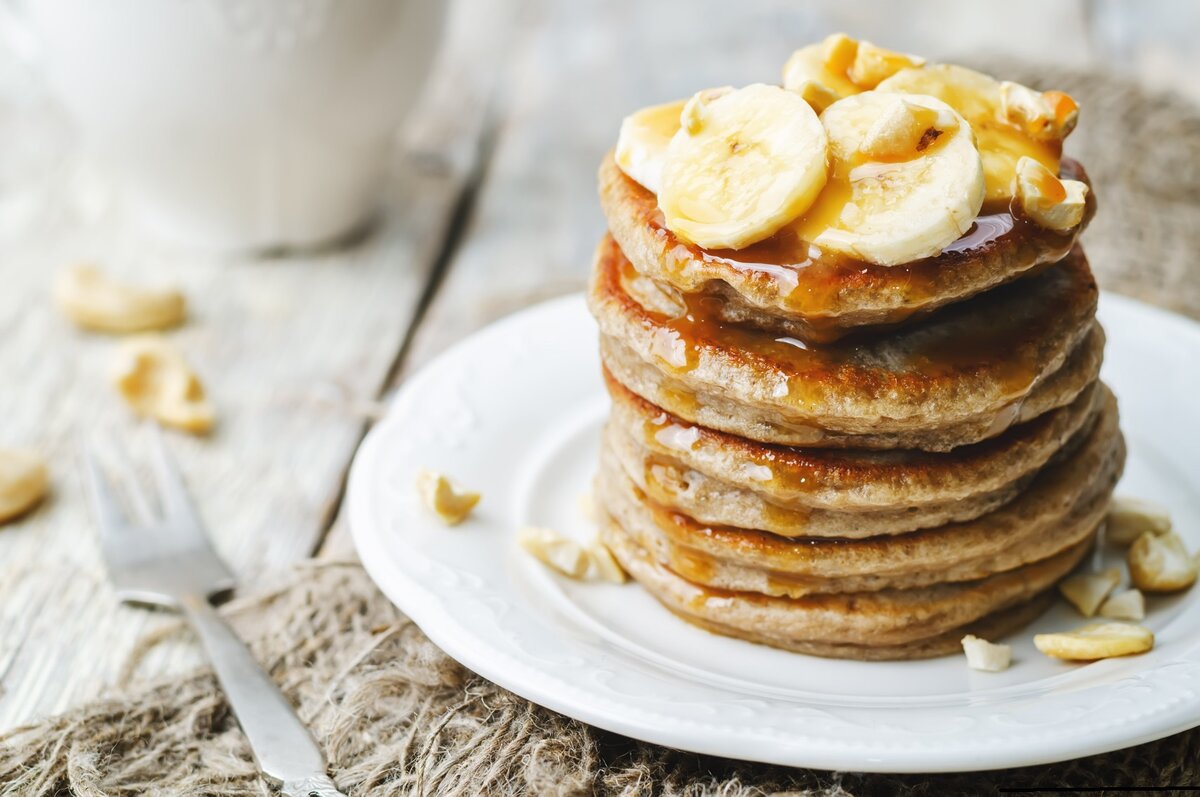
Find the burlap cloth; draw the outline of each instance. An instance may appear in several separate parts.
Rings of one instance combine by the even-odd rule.
[[[274,588],[230,603],[224,608],[324,745],[339,785],[350,795],[604,794],[715,795],[726,797],[786,793],[801,795],[983,794],[1010,788],[1172,786],[1200,786],[1200,730],[1118,752],[1045,767],[944,776],[880,776],[795,770],[703,757],[643,744],[591,728],[530,704],[484,681],[450,660],[378,592],[354,562],[309,562],[277,576]],[[1085,163],[1098,190],[1102,209],[1085,237],[1093,264],[1104,286],[1200,317],[1200,281],[1190,267],[1200,240],[1200,111],[1181,99],[1152,95],[1109,77],[1015,69],[1009,64],[994,71],[1032,83],[1068,89],[1083,102],[1085,122],[1070,140],[1070,151]],[[205,670],[178,681],[123,686],[115,697],[0,737],[0,795],[123,795],[237,796],[273,794],[257,773],[244,740],[211,676]],[[135,675],[138,656],[178,630],[149,639],[127,668]]]

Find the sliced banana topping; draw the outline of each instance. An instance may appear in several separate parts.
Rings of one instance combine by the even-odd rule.
[[[838,101],[823,112],[821,120],[827,130],[833,163],[833,178],[810,212],[797,224],[800,237],[822,247],[877,265],[895,265],[938,254],[970,228],[983,203],[984,181],[979,154],[974,145],[970,128],[951,107],[932,97],[867,91]]]
[[[972,669],[991,672],[997,672],[1005,670],[1011,665],[1012,657],[1012,650],[1009,645],[993,643],[973,635],[967,635],[962,638],[961,642],[967,661],[968,666]]]
[[[42,501],[48,489],[48,478],[45,460],[39,455],[30,451],[19,449],[0,449],[0,525],[24,515]]]
[[[110,333],[126,333],[162,330],[182,324],[186,315],[186,304],[184,296],[176,290],[149,288],[115,280],[97,268],[89,265],[79,265],[67,269],[60,273],[54,284],[54,298],[62,312],[81,328]]]
[[[884,49],[864,40],[859,42],[853,62],[848,71],[848,78],[859,88],[867,90],[876,88],[880,82],[903,69],[924,66],[925,59],[915,56]]]
[[[1147,652],[1154,647],[1154,634],[1144,627],[1120,623],[1100,623],[1084,626],[1074,631],[1034,635],[1035,646],[1042,652],[1054,658],[1087,661]]]
[[[1088,573],[1078,574],[1061,581],[1058,586],[1060,593],[1086,617],[1093,617],[1104,600],[1120,582],[1120,571],[1115,568],[1111,568],[1100,573]]]
[[[687,127],[681,127],[668,146],[658,199],[667,227],[682,239],[706,248],[738,249],[768,237],[806,211],[827,182],[827,141],[825,131],[812,108],[797,94],[772,86],[757,84],[706,101],[698,98]]]
[[[1078,226],[1082,221],[1085,209],[1088,186],[1083,182],[1072,180],[1060,180],[1040,162],[1028,157],[1022,157],[1016,164],[1013,193],[1023,213],[1041,227],[1059,232],[1066,232]]]
[[[680,127],[680,115],[685,105],[685,99],[644,108],[626,117],[622,123],[614,153],[614,158],[617,165],[625,174],[652,192],[657,193],[661,182],[661,174],[668,144]]]
[[[936,97],[947,103],[966,119],[974,133],[982,160],[989,201],[1004,201],[1011,198],[1017,162],[1023,157],[1032,157],[1057,175],[1061,150],[1061,139],[1043,140],[1032,137],[1024,125],[1011,122],[1002,108],[1001,84],[989,76],[960,66],[940,64],[901,70],[878,84],[878,91],[924,94]]]
[[[1108,542],[1119,545],[1130,545],[1145,532],[1156,534],[1165,534],[1171,531],[1172,525],[1170,516],[1164,508],[1151,502],[1134,498],[1118,497],[1113,499],[1107,515],[1105,537]]]
[[[1077,122],[1079,109],[1078,104],[1068,95],[1060,91],[1038,92],[1015,82],[1003,81],[999,84],[1001,115],[1010,122],[1020,127],[1032,138],[1042,141],[1062,141],[1074,128]]]
[[[418,493],[427,507],[432,511],[445,523],[452,526],[461,523],[471,512],[481,499],[481,494],[467,489],[443,474],[427,469],[423,469],[418,472],[416,483]]]
[[[1146,531],[1133,543],[1128,552],[1128,563],[1133,584],[1145,592],[1173,592],[1190,587],[1197,580],[1197,565],[1188,552],[1182,539],[1173,532],[1160,535]]]
[[[837,94],[822,84],[813,80],[805,79],[798,84],[787,89],[800,95],[813,109],[818,114],[822,113],[825,109],[839,98]]]
[[[844,34],[838,33],[829,36],[821,42],[801,48],[793,53],[785,64],[783,72],[783,86],[796,92],[807,80],[825,87],[839,98],[858,93],[862,89],[851,81],[848,74],[857,54],[858,43]]]
[[[215,410],[207,398],[200,380],[180,353],[163,338],[155,335],[145,335],[129,339],[119,347],[111,378],[119,393],[136,413],[189,432],[202,434],[208,432],[215,422]]]
[[[539,527],[525,527],[518,532],[517,541],[520,547],[546,565],[566,576],[577,579],[583,578],[588,571],[591,560],[584,548],[576,542],[550,529]]]
[[[1100,616],[1114,619],[1129,620],[1142,620],[1145,616],[1145,601],[1143,593],[1137,589],[1130,589],[1112,595],[1104,601],[1099,610]]]
[[[796,50],[785,64],[783,75],[784,88],[799,92],[806,82],[818,83],[839,98],[875,88],[882,81],[902,69],[922,66],[926,62],[922,58],[888,50],[866,41],[857,41],[842,33],[829,35],[822,42]]]

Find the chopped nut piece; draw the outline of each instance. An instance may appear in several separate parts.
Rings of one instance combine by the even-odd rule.
[[[860,144],[862,154],[874,159],[881,159],[912,157],[943,133],[952,132],[958,128],[958,121],[954,114],[944,109],[928,107],[906,99],[894,104],[871,125]]]
[[[45,460],[39,455],[29,451],[14,449],[0,449],[0,524],[20,517],[35,507],[44,497],[48,488],[48,480]]]
[[[1111,568],[1099,573],[1081,573],[1063,580],[1058,585],[1060,593],[1086,617],[1092,617],[1106,597],[1120,582],[1120,571],[1115,568]]]
[[[425,468],[418,472],[416,483],[417,489],[426,506],[434,512],[445,523],[452,526],[461,523],[481,500],[481,493],[466,490],[462,486],[440,473]]]
[[[591,561],[593,575],[601,580],[622,585],[628,580],[628,576],[604,543],[599,540],[596,540],[586,548]]]
[[[1157,534],[1165,534],[1171,531],[1172,525],[1171,518],[1164,508],[1156,504],[1138,499],[1119,497],[1112,500],[1107,516],[1105,535],[1106,540],[1116,545],[1130,545],[1145,532]]]
[[[1085,183],[1073,180],[1061,180],[1037,160],[1023,155],[1017,162],[1012,191],[1025,215],[1041,227],[1059,232],[1065,232],[1078,226],[1082,222],[1088,188]]]
[[[830,105],[839,99],[838,95],[828,87],[814,80],[808,79],[803,79],[798,83],[786,88],[797,93],[810,105],[818,115]]]
[[[120,346],[112,373],[113,384],[136,413],[192,433],[207,433],[215,423],[215,410],[207,399],[201,382],[180,353],[163,338],[152,334],[129,339]]]
[[[874,89],[879,83],[902,69],[922,66],[926,59],[884,49],[864,40],[858,43],[852,63],[848,70],[848,77],[856,85],[866,90]]]
[[[569,577],[577,579],[584,577],[592,560],[582,546],[550,529],[535,527],[525,527],[518,533],[517,542],[525,551],[553,569]]]
[[[1145,616],[1145,603],[1143,593],[1136,589],[1129,589],[1111,596],[1104,601],[1099,610],[1101,616],[1114,619],[1133,620],[1142,620]]]
[[[1073,631],[1034,635],[1035,646],[1042,652],[1054,658],[1073,660],[1093,660],[1141,653],[1152,649],[1154,642],[1154,634],[1144,627],[1120,623],[1100,623],[1087,625]]]
[[[1062,141],[1074,128],[1078,119],[1078,104],[1067,94],[1056,91],[1041,93],[1017,83],[1004,81],[1000,85],[1000,113],[1003,118],[1023,129],[1030,137],[1040,141]]]
[[[167,329],[181,324],[187,315],[185,297],[179,291],[147,288],[113,280],[94,266],[80,265],[63,270],[54,284],[54,297],[61,310],[77,325],[86,329],[112,333],[132,333]]]
[[[731,86],[720,87],[702,90],[693,95],[685,104],[680,115],[680,125],[690,133],[695,134],[703,127],[707,109],[706,104],[733,91]]]
[[[855,61],[859,43],[843,33],[836,33],[826,37],[821,44],[823,61],[826,67],[833,72],[848,73]]]
[[[1003,671],[1011,665],[1012,651],[1010,646],[1005,644],[996,644],[972,635],[967,635],[962,638],[961,642],[969,667],[976,670],[995,672]]]
[[[1132,581],[1135,586],[1146,592],[1170,592],[1189,588],[1197,579],[1197,569],[1181,538],[1173,532],[1161,535],[1146,531],[1133,543],[1128,552],[1128,562]]]

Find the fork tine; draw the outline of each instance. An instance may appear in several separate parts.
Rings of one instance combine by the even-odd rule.
[[[151,442],[151,464],[165,515],[177,521],[185,521],[197,527],[200,523],[199,514],[191,499],[186,486],[178,469],[169,453],[160,428],[157,424],[151,424],[148,432]]]
[[[97,461],[93,444],[90,440],[81,439],[79,446],[81,459],[85,476],[85,481],[102,535],[110,537],[128,530],[128,522],[122,510],[114,488]]]
[[[132,514],[132,521],[143,526],[152,525],[159,516],[153,505],[143,481],[126,448],[115,441],[111,436],[106,434],[107,446],[99,456],[107,470],[107,474],[110,482],[114,480],[126,499],[128,509]]]

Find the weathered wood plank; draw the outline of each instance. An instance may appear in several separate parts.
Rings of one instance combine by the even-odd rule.
[[[69,152],[63,171],[44,177],[50,193],[24,225],[0,242],[0,444],[30,444],[46,452],[53,469],[54,497],[25,521],[0,530],[0,729],[92,697],[113,681],[138,638],[170,621],[164,615],[118,606],[104,577],[94,531],[74,468],[74,436],[77,431],[110,430],[127,439],[131,418],[106,386],[104,372],[115,341],[74,331],[51,307],[48,292],[53,273],[64,264],[87,259],[137,279],[175,282],[184,288],[193,306],[191,322],[171,336],[203,375],[220,412],[220,426],[208,440],[171,436],[171,441],[221,552],[249,585],[256,573],[312,554],[328,526],[346,467],[363,431],[361,404],[377,396],[405,339],[460,193],[475,168],[496,58],[500,58],[506,14],[477,5],[460,7],[451,26],[449,43],[397,160],[383,222],[358,248],[285,260],[217,260],[143,240],[132,231],[98,179]],[[159,676],[197,663],[195,646],[188,640],[154,651],[142,671]]]

